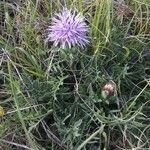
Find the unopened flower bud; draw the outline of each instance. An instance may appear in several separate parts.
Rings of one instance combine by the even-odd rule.
[[[109,82],[105,84],[102,88],[101,94],[103,98],[107,98],[107,96],[109,96],[113,94],[115,90],[116,87],[114,82],[113,81],[109,81]]]

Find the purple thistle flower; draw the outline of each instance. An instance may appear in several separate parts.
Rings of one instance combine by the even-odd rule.
[[[75,11],[67,10],[69,9],[65,9],[60,13],[56,14],[55,17],[52,18],[52,22],[50,26],[48,28],[48,36],[47,40],[50,41],[54,42],[54,46],[61,45],[62,48],[69,47],[70,49],[72,45],[73,46],[77,45],[82,47],[82,49],[85,45],[85,44],[89,43],[87,34],[89,30],[89,28],[85,22],[85,18],[83,17],[81,13],[78,13],[78,15]]]

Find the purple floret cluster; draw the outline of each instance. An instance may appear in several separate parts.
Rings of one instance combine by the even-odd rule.
[[[88,38],[89,40],[87,33],[88,35],[89,28],[86,23],[85,20],[84,16],[80,13],[75,13],[77,12],[73,10],[63,9],[63,11],[59,13],[55,14],[55,15],[52,19],[51,25],[48,28],[48,36],[47,40],[53,42],[55,47],[60,45],[63,48],[69,47],[70,48],[73,46],[78,46],[83,48],[89,42]]]

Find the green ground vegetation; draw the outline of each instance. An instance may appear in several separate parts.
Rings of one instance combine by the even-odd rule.
[[[0,107],[0,149],[7,150],[22,150],[26,149],[35,150],[119,150],[125,149],[132,150],[146,150],[150,149],[150,0],[121,0],[123,1],[103,0],[26,0],[0,0]],[[52,46],[52,43],[46,43],[45,40],[47,35],[46,28],[50,24],[51,18],[55,12],[61,11],[64,6],[68,8],[75,8],[85,16],[90,29],[90,43],[85,49],[75,48],[63,50]],[[113,94],[105,97],[101,94],[103,85],[111,81],[115,86]]]

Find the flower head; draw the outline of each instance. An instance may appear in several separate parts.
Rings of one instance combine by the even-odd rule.
[[[111,80],[103,86],[101,92],[101,94],[103,98],[107,98],[107,96],[109,96],[113,94],[115,92],[116,88],[116,84]]]
[[[54,42],[54,46],[61,45],[62,48],[69,47],[70,49],[72,45],[73,46],[77,45],[83,47],[89,42],[88,39],[87,34],[89,29],[87,25],[83,16],[79,12],[77,15],[76,11],[65,9],[60,13],[58,13],[52,18],[52,22],[51,24],[48,28],[48,36],[47,40],[53,42]]]

